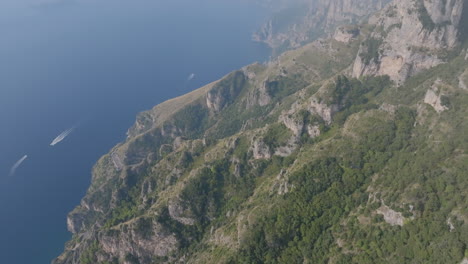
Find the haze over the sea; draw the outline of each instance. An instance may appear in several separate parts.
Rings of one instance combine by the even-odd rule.
[[[266,48],[251,42],[251,34],[261,23],[265,15],[248,1],[186,0],[165,1],[145,0],[1,0],[0,5],[0,121],[0,211],[0,258],[2,263],[17,264],[48,263],[62,251],[64,242],[71,238],[66,229],[66,214],[77,205],[89,186],[93,164],[115,144],[125,139],[125,132],[134,122],[136,114],[158,103],[213,81],[233,70],[255,61],[265,61],[270,53]],[[56,146],[49,146],[60,133],[75,126],[79,122],[79,126]],[[15,174],[9,177],[10,169],[26,154],[28,159],[15,169]],[[187,78],[193,73],[194,78],[187,82]]]

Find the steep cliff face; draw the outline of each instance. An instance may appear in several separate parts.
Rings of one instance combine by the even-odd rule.
[[[286,9],[278,12],[276,16],[265,24],[258,32],[254,34],[254,40],[264,42],[274,49],[280,51],[298,47],[304,44],[312,41],[322,36],[333,33],[336,27],[340,25],[356,23],[362,19],[379,10],[391,0],[309,0],[295,7]]]
[[[74,237],[67,243],[64,253],[55,260],[55,264],[216,263],[405,263],[409,259],[418,263],[459,263],[466,257],[468,244],[467,178],[468,148],[467,142],[468,120],[468,74],[467,43],[462,36],[466,12],[462,1],[433,1],[424,5],[431,20],[437,22],[431,31],[420,22],[425,20],[414,10],[416,2],[397,1],[372,18],[373,26],[365,25],[340,27],[331,38],[318,40],[294,50],[288,51],[266,65],[252,64],[217,81],[183,96],[168,101],[138,115],[136,123],[128,132],[128,138],[99,160],[93,170],[92,184],[79,206],[69,214],[67,224]],[[422,45],[412,56],[394,55],[409,50],[396,44]],[[401,67],[411,62],[415,70],[400,79]],[[452,54],[443,58],[432,52],[448,49]],[[358,75],[356,70],[359,59],[364,66]],[[403,43],[396,36],[407,38]]]
[[[388,75],[399,84],[403,83],[407,78],[424,70],[440,64],[446,61],[447,53],[455,47],[461,40],[465,26],[461,24],[463,11],[466,4],[463,0],[395,0],[377,15],[370,19],[370,23],[375,26],[376,30],[363,45],[354,65],[353,75],[357,77],[364,75]]]

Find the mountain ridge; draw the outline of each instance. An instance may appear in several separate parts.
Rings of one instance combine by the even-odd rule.
[[[398,18],[388,13],[392,5],[402,10],[412,3],[396,0],[366,24],[342,26],[332,37],[318,40],[282,54],[266,65],[258,64],[249,65],[191,93],[166,102],[138,115],[136,123],[128,132],[128,138],[99,160],[93,170],[92,184],[81,204],[68,217],[69,230],[74,233],[64,252],[54,263],[285,263],[369,263],[382,262],[461,263],[467,256],[468,213],[464,201],[468,183],[464,178],[468,162],[467,130],[468,78],[467,44],[460,33],[456,40],[447,42],[452,54],[439,63],[410,72],[400,81],[399,74],[381,74],[367,69],[381,63],[388,54],[368,40],[379,36],[383,44],[393,47],[392,34],[382,34],[377,25],[393,20],[387,27],[397,31]],[[443,7],[459,5],[462,9],[459,22],[466,18],[466,6],[459,0],[448,1],[438,0],[427,5],[430,15]],[[369,57],[366,73],[353,76],[357,63]],[[417,28],[423,24],[417,14],[406,18]],[[374,45],[378,50],[364,56],[364,49]],[[447,254],[433,248],[443,248]]]
[[[390,0],[353,0],[313,1],[308,0],[298,3],[293,7],[281,10],[270,20],[264,24],[262,28],[253,35],[253,39],[259,42],[263,42],[270,46],[277,53],[293,48],[297,48],[318,38],[326,36],[334,33],[335,28],[341,25],[354,24],[366,19],[370,15],[384,7]]]

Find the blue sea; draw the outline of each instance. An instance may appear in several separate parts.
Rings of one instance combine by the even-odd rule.
[[[62,252],[65,243],[71,236],[66,229],[66,216],[80,201],[90,183],[92,167],[99,157],[108,152],[112,146],[125,139],[126,130],[133,124],[136,114],[170,98],[183,94],[219,78],[231,71],[256,61],[266,61],[271,53],[267,48],[251,41],[251,33],[267,18],[268,12],[246,1],[232,0],[1,0],[0,6],[0,262],[8,264],[37,264],[48,263]],[[75,130],[62,141],[53,147],[49,145],[56,136],[75,125]],[[10,175],[10,168],[25,155],[29,156],[17,169],[14,175]],[[187,81],[192,72],[195,77]]]

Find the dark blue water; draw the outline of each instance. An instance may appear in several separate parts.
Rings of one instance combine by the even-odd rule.
[[[90,183],[90,171],[97,159],[125,137],[125,132],[132,124],[137,113],[165,100],[184,93],[217,79],[230,71],[252,62],[267,60],[269,50],[250,41],[251,32],[260,24],[266,15],[250,4],[224,0],[175,0],[168,1],[152,0],[70,0],[44,1],[39,6],[21,5],[6,1],[0,5],[0,224],[0,263],[17,264],[36,264],[48,263],[62,251],[64,242],[71,237],[66,230],[66,216],[79,202]],[[76,130],[62,142],[53,147],[48,146],[58,134],[79,123]],[[25,154],[29,156],[12,177],[8,175],[12,165]],[[197,76],[187,85],[187,77],[193,72]]]

